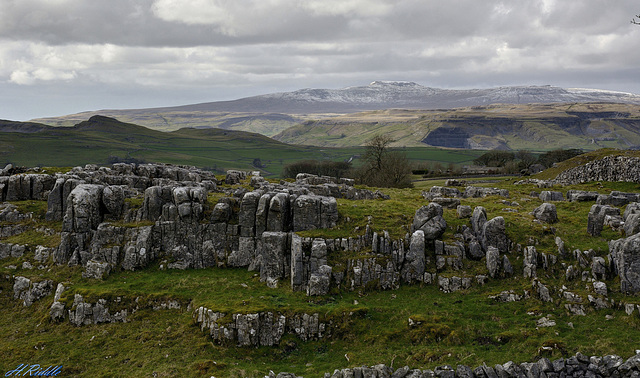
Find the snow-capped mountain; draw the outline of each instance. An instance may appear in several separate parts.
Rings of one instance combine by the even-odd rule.
[[[447,109],[498,104],[561,103],[596,102],[640,104],[640,96],[634,94],[593,89],[563,88],[551,86],[514,86],[485,89],[454,90],[428,87],[411,82],[385,81],[374,81],[368,85],[347,87],[340,89],[304,89],[288,92],[261,95],[229,101],[212,102],[174,107],[91,111],[58,117],[36,119],[32,121],[54,126],[72,126],[95,115],[113,117],[124,122],[135,123],[157,130],[170,131],[185,127],[212,127],[255,132],[272,136],[316,114],[341,114],[384,109]]]
[[[411,82],[384,81],[375,81],[366,86],[357,86],[338,89],[303,89],[291,92],[275,93],[250,97],[232,101],[205,103],[171,108],[172,110],[258,112],[299,113],[330,112],[351,112],[392,108],[430,109],[485,105],[496,103],[514,104],[572,102],[608,102],[640,104],[640,95],[627,93],[593,89],[565,88],[550,86],[514,86],[483,89],[458,90],[431,88]]]

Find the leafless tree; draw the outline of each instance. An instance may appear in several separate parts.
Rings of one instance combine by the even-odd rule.
[[[636,15],[631,21],[632,24],[640,25],[640,15]]]
[[[365,145],[365,152],[363,156],[364,163],[357,173],[360,182],[366,185],[381,187],[411,187],[411,166],[405,154],[399,151],[391,150],[389,146],[394,141],[391,137],[384,135],[377,135],[368,141]]]
[[[368,164],[370,169],[379,171],[383,169],[384,158],[388,153],[389,145],[393,142],[392,138],[386,135],[376,135],[365,144],[365,152],[363,158]]]

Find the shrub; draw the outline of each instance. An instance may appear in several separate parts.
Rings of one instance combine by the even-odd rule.
[[[348,162],[322,161],[314,160],[305,160],[292,163],[284,166],[282,173],[282,178],[295,178],[300,173],[307,173],[322,176],[328,176],[340,178],[341,177],[346,177],[351,169],[351,164]]]

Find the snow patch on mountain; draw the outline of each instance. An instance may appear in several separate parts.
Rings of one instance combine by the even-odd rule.
[[[448,107],[482,105],[497,103],[512,103],[516,104],[533,103],[580,102],[609,102],[640,103],[640,96],[628,93],[593,89],[575,88],[564,88],[547,85],[543,86],[507,86],[494,88],[461,90],[432,88],[406,81],[374,81],[366,86],[355,86],[338,89],[313,89],[309,88],[290,92],[277,93],[253,97],[255,98],[288,101],[296,103],[322,103],[351,104],[355,106],[372,105],[376,108],[385,107],[404,107],[419,108]]]

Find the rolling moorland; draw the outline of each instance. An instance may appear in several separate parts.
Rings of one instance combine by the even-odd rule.
[[[161,131],[174,131],[185,127],[198,128],[213,127],[258,133],[270,137],[284,131],[288,128],[307,121],[331,122],[334,117],[355,113],[391,109],[420,110],[440,110],[434,113],[437,122],[443,116],[454,118],[450,112],[442,113],[442,109],[462,108],[461,113],[464,118],[469,111],[463,108],[497,105],[606,103],[640,105],[640,95],[591,89],[562,88],[550,86],[519,86],[484,89],[454,90],[427,87],[410,82],[375,81],[368,85],[335,89],[303,89],[291,92],[268,94],[233,100],[161,108],[139,109],[119,109],[92,111],[62,116],[37,119],[31,121],[56,126],[72,126],[96,115],[108,116]],[[538,117],[542,117],[541,123],[551,127],[555,121],[535,108],[528,112],[526,107],[514,109],[508,105],[491,109],[485,114],[479,114],[481,118],[523,117],[515,123],[528,122],[529,127]],[[419,112],[410,119],[418,119],[422,132],[398,145],[409,146],[418,144],[426,136],[423,116],[429,119],[431,112]],[[615,118],[625,118],[624,112],[633,118],[637,118],[637,111],[612,109],[608,111],[619,113]],[[365,125],[378,120],[366,115],[363,121]],[[320,142],[329,146],[331,138],[321,137]],[[562,113],[570,107],[546,110]],[[304,144],[313,144],[308,137]],[[341,147],[347,144],[335,140]],[[571,115],[561,113],[562,119]],[[484,135],[482,131],[470,133]],[[603,128],[595,123],[596,129]],[[358,121],[357,116],[350,121]],[[397,120],[390,123],[398,124]]]
[[[628,104],[590,103],[573,103],[569,104],[557,104],[493,105],[428,111],[399,109],[354,113],[327,119],[306,122],[289,128],[274,136],[274,139],[293,144],[335,147],[361,145],[377,134],[390,135],[395,141],[392,146],[404,146],[411,147],[426,146],[463,149],[506,150],[516,150],[523,149],[541,151],[555,149],[580,148],[584,150],[593,150],[601,148],[617,148],[621,149],[636,148],[640,143],[640,106]]]
[[[2,210],[1,313],[0,367],[6,371],[24,363],[63,365],[63,374],[77,376],[262,376],[283,370],[310,377],[349,367],[382,364],[432,370],[445,365],[491,366],[508,362],[569,361],[574,354],[633,356],[640,333],[639,296],[620,292],[625,278],[619,275],[608,243],[627,233],[615,221],[600,219],[601,230],[594,231],[591,214],[596,197],[569,200],[569,190],[598,193],[626,218],[632,194],[640,192],[638,182],[609,182],[603,179],[580,184],[554,184],[535,180],[497,179],[489,183],[466,183],[477,189],[452,186],[443,192],[444,181],[419,182],[414,189],[380,189],[390,198],[370,197],[375,189],[341,186],[334,203],[336,212],[299,222],[294,207],[293,224],[287,223],[282,196],[313,197],[296,194],[298,190],[327,190],[322,182],[270,182],[237,174],[214,177],[204,171],[121,164],[113,167],[115,175],[95,167],[78,168],[58,178],[58,188],[46,189],[49,175],[31,175],[28,191],[24,185],[26,175],[4,181]],[[496,247],[482,247],[482,256],[472,255],[474,237],[466,235],[480,218],[463,215],[428,193],[442,195],[472,209],[485,208],[486,224],[504,224]],[[300,248],[291,244],[291,263],[301,250],[309,268],[301,289],[293,278],[302,272],[291,266],[291,278],[282,265],[270,265],[270,253],[281,247],[270,242],[289,239],[301,241]],[[418,214],[430,201],[443,203],[438,235],[421,243],[412,235],[427,235],[432,228],[416,231]],[[607,151],[582,155],[538,176],[549,179],[561,172],[607,155],[639,156],[636,152]],[[275,342],[264,331],[268,328],[250,314],[272,314],[287,319],[283,332],[267,327],[281,337]],[[228,239],[215,239],[214,253],[196,241],[211,228],[226,227]],[[556,206],[558,222],[548,223],[530,213],[546,201]],[[200,176],[191,193],[165,177]],[[272,199],[266,209],[245,207],[254,192]],[[263,244],[245,263],[238,254],[250,239]],[[166,197],[151,187],[140,190],[156,176],[174,195]],[[326,287],[321,286],[324,269],[312,268],[314,259],[334,269]],[[117,185],[82,184],[75,177],[96,182],[114,180],[128,188],[118,192]],[[58,191],[67,186],[72,195],[58,204]],[[258,229],[275,229],[289,225],[291,231],[258,233]],[[202,309],[218,319],[203,324]],[[421,260],[425,275],[408,268]],[[280,184],[293,193],[276,195]],[[486,194],[457,196],[455,190]],[[233,246],[237,230],[242,247]],[[423,261],[411,253],[423,250]],[[490,245],[486,225],[483,238]],[[365,274],[367,263],[376,268]],[[501,262],[494,264],[496,249]],[[184,226],[193,232],[181,235]],[[624,192],[610,197],[611,190]]]
[[[189,165],[211,169],[219,173],[224,173],[229,169],[260,170],[263,176],[277,178],[286,164],[308,159],[345,161],[363,154],[360,146],[335,148],[299,146],[282,143],[258,134],[213,128],[207,129],[182,129],[172,132],[162,132],[100,116],[95,116],[72,127],[52,127],[36,123],[25,123],[9,121],[0,121],[0,163],[28,166],[51,166],[66,167],[89,164],[107,164],[119,161],[160,162]],[[481,155],[482,151],[461,150],[418,147],[403,149],[411,161],[430,161],[442,163],[469,164],[472,160]]]
[[[137,124],[156,130],[171,131],[186,128],[206,129],[215,128],[258,133],[289,144],[325,147],[347,147],[360,146],[377,134],[387,134],[395,140],[393,147],[433,147],[490,150],[494,149],[546,151],[561,148],[579,148],[586,150],[605,148],[633,149],[640,145],[640,96],[625,93],[580,89],[566,89],[548,86],[536,87],[508,87],[480,90],[446,90],[426,87],[406,82],[374,82],[367,86],[346,88],[337,90],[311,89],[257,96],[236,100],[163,108],[123,110],[103,110],[32,120],[49,125],[71,127],[97,115],[113,117],[125,122]]]

